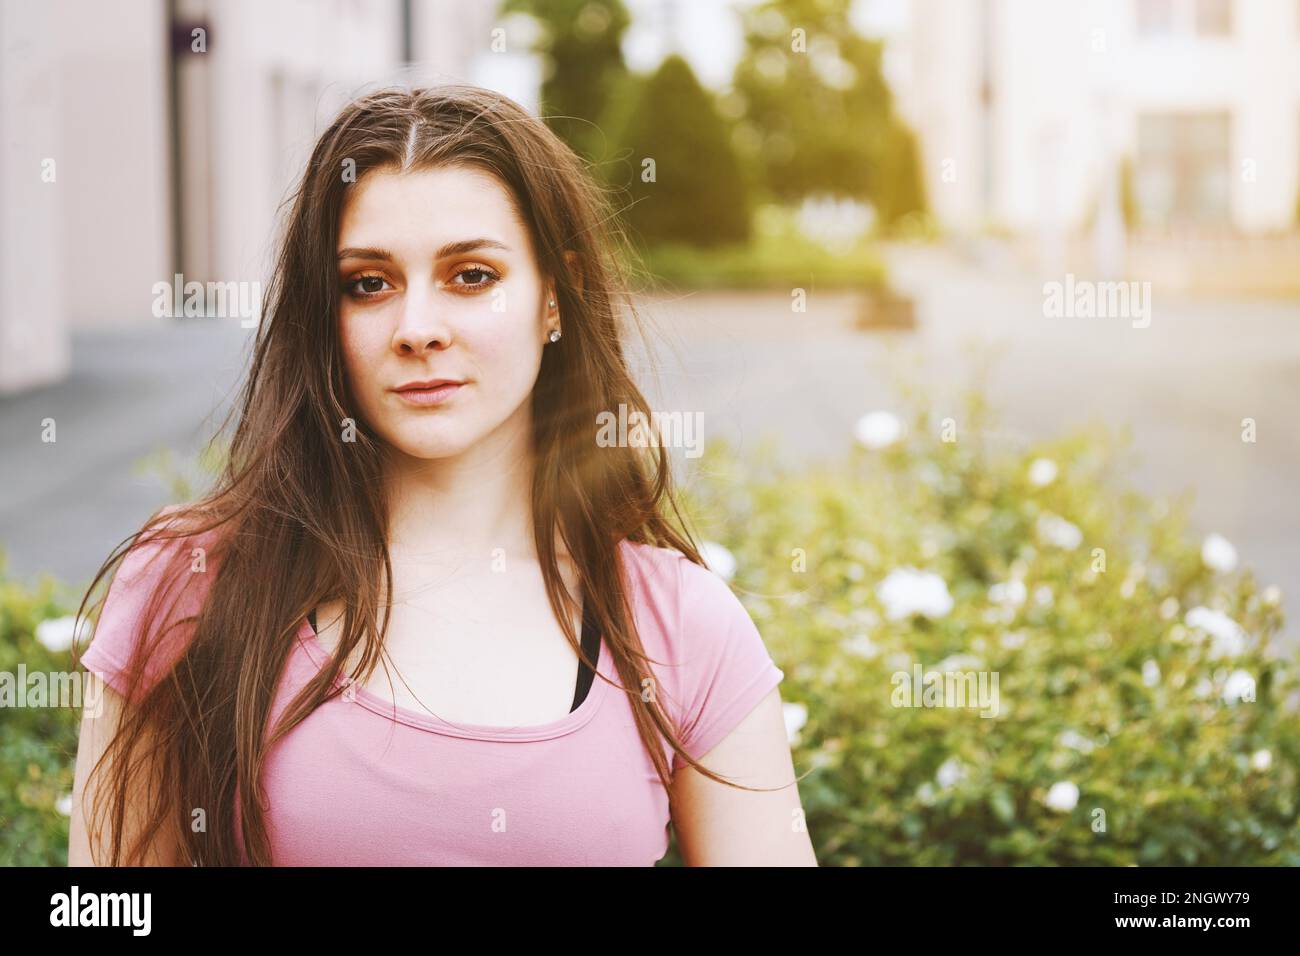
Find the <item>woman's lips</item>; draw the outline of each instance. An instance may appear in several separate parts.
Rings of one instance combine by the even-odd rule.
[[[453,397],[464,387],[464,383],[448,383],[431,388],[414,388],[395,391],[408,404],[424,407],[437,405],[445,403]]]

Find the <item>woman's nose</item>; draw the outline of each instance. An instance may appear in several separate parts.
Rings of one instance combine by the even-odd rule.
[[[404,294],[394,338],[394,347],[400,351],[420,353],[429,350],[445,349],[452,343],[452,332],[445,303],[439,303],[436,291],[428,282],[412,283]]]

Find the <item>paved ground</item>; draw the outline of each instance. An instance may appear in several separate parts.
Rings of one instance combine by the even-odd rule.
[[[889,252],[895,282],[918,299],[919,328],[914,333],[870,334],[853,329],[854,296],[809,288],[809,311],[793,314],[784,294],[697,294],[643,303],[658,333],[659,385],[645,378],[654,407],[703,412],[706,434],[724,433],[745,446],[774,434],[792,458],[835,458],[846,450],[856,418],[870,409],[897,407],[897,377],[921,383],[939,403],[956,394],[969,378],[973,355],[993,347],[998,354],[989,386],[1008,436],[1047,437],[1086,420],[1131,424],[1140,463],[1132,478],[1140,488],[1158,494],[1194,489],[1196,530],[1220,532],[1236,544],[1243,562],[1283,589],[1290,618],[1289,641],[1300,632],[1300,504],[1295,491],[1300,468],[1300,304],[1292,302],[1165,302],[1156,288],[1151,326],[1140,330],[1124,319],[1044,319],[1042,278],[990,261],[963,260],[944,250],[903,248]],[[248,333],[235,322],[197,322],[172,328],[77,335],[72,377],[55,387],[0,400],[0,540],[14,575],[49,570],[62,579],[85,582],[114,545],[167,499],[159,480],[132,474],[132,463],[162,445],[191,456],[216,425],[241,376]],[[1257,419],[1258,443],[1241,443],[1240,420]],[[58,443],[41,443],[41,419],[58,421]]]
[[[163,447],[181,456],[193,456],[221,422],[227,395],[239,381],[243,348],[251,333],[236,322],[192,320],[174,326],[77,333],[73,338],[72,375],[61,384],[0,398],[0,546],[7,556],[9,573],[29,580],[41,570],[84,587],[113,548],[170,498],[160,479],[137,473],[136,462]],[[56,422],[56,442],[42,442],[42,421],[50,417]]]

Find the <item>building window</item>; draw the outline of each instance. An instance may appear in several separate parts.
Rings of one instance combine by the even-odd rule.
[[[1231,0],[1136,0],[1137,32],[1142,38],[1152,38],[1182,36],[1219,37],[1229,36],[1231,29]]]
[[[1136,198],[1142,222],[1155,228],[1222,227],[1230,224],[1229,170],[1230,166],[1230,115],[1224,113],[1148,114],[1139,116],[1135,185]]]
[[[1139,35],[1144,37],[1165,36],[1173,35],[1175,31],[1175,0],[1137,0],[1138,26]]]
[[[1195,29],[1197,34],[1203,36],[1227,36],[1231,30],[1231,8],[1229,0],[1196,0],[1196,18]]]

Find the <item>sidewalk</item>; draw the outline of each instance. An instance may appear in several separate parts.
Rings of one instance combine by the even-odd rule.
[[[170,498],[159,479],[135,474],[134,465],[142,458],[166,446],[179,456],[193,456],[220,423],[241,373],[242,349],[254,333],[237,323],[195,320],[173,326],[74,333],[71,377],[54,386],[0,398],[0,547],[6,552],[9,575],[29,580],[39,571],[48,571],[73,587],[84,587],[113,548]],[[54,419],[56,442],[41,441],[45,419]]]

